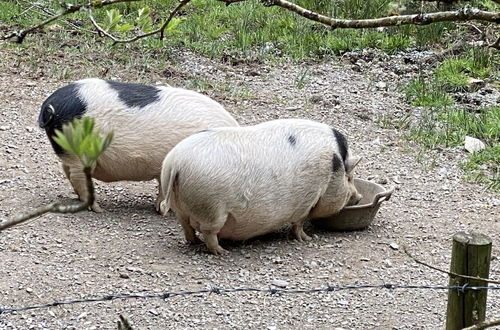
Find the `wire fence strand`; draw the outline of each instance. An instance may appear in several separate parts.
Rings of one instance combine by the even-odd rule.
[[[323,292],[334,292],[346,290],[371,289],[384,289],[393,290],[397,289],[418,290],[456,290],[462,293],[469,290],[500,290],[500,286],[469,286],[467,283],[462,286],[428,285],[417,285],[395,284],[386,283],[384,284],[370,284],[348,285],[339,286],[333,285],[326,285],[325,287],[305,289],[289,289],[276,287],[260,288],[249,287],[231,288],[213,287],[197,290],[168,291],[153,293],[134,293],[112,294],[102,296],[67,300],[55,301],[49,303],[29,306],[9,307],[0,307],[0,315],[39,309],[44,309],[58,306],[84,303],[101,302],[123,299],[148,299],[152,298],[165,300],[177,296],[183,296],[211,294],[242,293],[242,292],[265,293],[273,295],[290,294],[307,294]]]

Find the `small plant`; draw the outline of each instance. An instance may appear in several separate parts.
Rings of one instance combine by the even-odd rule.
[[[49,212],[54,213],[76,213],[87,209],[94,201],[94,189],[91,177],[91,172],[98,158],[110,144],[112,140],[113,134],[109,133],[103,137],[98,132],[94,131],[94,119],[85,116],[83,119],[75,119],[72,123],[64,125],[62,131],[56,130],[56,137],[53,139],[66,151],[77,156],[84,166],[84,171],[87,183],[88,197],[85,202],[80,202],[67,205],[55,202],[26,213],[17,216],[10,220],[0,222],[0,232],[6,229]]]
[[[63,149],[72,154],[77,156],[85,168],[91,168],[95,166],[97,159],[101,154],[109,145],[112,142],[113,134],[109,132],[105,137],[101,137],[99,132],[94,131],[95,123],[94,119],[89,117],[85,117],[81,119],[75,119],[72,123],[64,125],[62,131],[56,130],[54,139]]]
[[[402,34],[396,34],[392,35],[389,35],[383,38],[381,44],[380,48],[390,54],[403,50],[407,48],[411,45],[412,41],[412,39]]]
[[[480,139],[486,143],[486,148],[478,153],[469,155],[466,161],[460,165],[469,172],[467,176],[470,179],[485,183],[492,189],[496,191],[500,191],[499,175],[500,167],[500,107],[493,107],[480,109],[479,113],[471,113],[464,109],[447,109],[443,110],[435,109],[428,109],[423,112],[420,119],[411,129],[407,137],[409,139],[421,143],[425,148],[432,149],[438,146],[455,147],[463,145],[465,136],[471,136]]]
[[[418,78],[409,83],[405,90],[406,98],[411,104],[415,106],[432,107],[445,107],[453,104],[454,102],[452,98],[448,95],[444,89],[431,78],[427,78],[422,75],[421,74]]]
[[[295,80],[295,86],[299,89],[303,89],[308,83],[310,79],[309,76],[309,68],[305,68],[300,71]]]
[[[404,116],[401,118],[393,118],[393,116],[385,114],[381,115],[376,118],[377,123],[382,127],[387,129],[391,128],[400,129],[406,129],[410,127],[411,121],[411,116],[408,114]]]
[[[488,77],[492,70],[490,57],[486,51],[478,48],[473,48],[464,56],[446,59],[435,71],[435,80],[447,91],[453,92],[456,91],[464,91],[469,89],[469,82],[471,78],[484,79]]]

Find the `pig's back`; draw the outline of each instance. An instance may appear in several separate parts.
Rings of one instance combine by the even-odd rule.
[[[195,92],[178,88],[147,86],[150,96],[156,91],[157,95],[153,102],[147,103],[137,95],[135,100],[128,99],[128,105],[117,90],[105,93],[99,91],[100,87],[105,89],[107,82],[101,80],[99,83],[81,84],[79,92],[88,102],[86,115],[96,119],[96,127],[105,132],[114,131],[113,142],[99,159],[93,175],[96,179],[107,182],[124,180],[139,181],[151,180],[160,176],[161,164],[165,156],[178,142],[194,133],[207,128],[223,126],[238,126],[237,122],[233,118],[220,104],[205,96]]]

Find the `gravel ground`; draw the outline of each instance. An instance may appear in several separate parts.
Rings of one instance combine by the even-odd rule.
[[[417,285],[447,285],[447,276],[416,264],[401,251],[405,245],[417,258],[445,269],[449,267],[452,235],[459,231],[478,231],[494,238],[491,277],[499,279],[500,198],[482,186],[465,182],[458,164],[467,155],[459,148],[424,152],[403,138],[401,132],[376,124],[383,114],[388,118],[418,117],[419,110],[407,105],[398,90],[400,83],[414,76],[418,67],[432,60],[432,53],[409,53],[390,57],[376,52],[351,53],[338,60],[300,65],[229,64],[196,57],[192,53],[181,56],[167,70],[140,77],[125,69],[112,68],[110,78],[190,86],[195,78],[210,83],[208,94],[223,104],[241,123],[250,124],[277,118],[309,118],[333,125],[346,134],[353,150],[364,157],[356,175],[396,188],[391,201],[384,202],[374,223],[367,230],[355,232],[328,232],[309,226],[305,231],[315,239],[308,243],[297,242],[285,231],[241,243],[223,243],[232,253],[221,257],[211,256],[203,245],[193,247],[185,243],[180,226],[173,217],[164,218],[155,213],[153,206],[156,188],[153,183],[97,183],[97,195],[106,212],[101,214],[86,212],[75,215],[46,215],[0,234],[0,308],[39,304],[119,293],[194,290],[216,287],[248,287],[267,288],[286,284],[289,289],[323,287],[327,284],[344,285],[395,283]],[[139,329],[191,328],[248,329],[342,328],[347,329],[442,329],[446,311],[447,291],[396,289],[363,289],[319,293],[274,295],[259,293],[198,294],[164,299],[132,299],[78,304],[0,315],[0,329],[109,329],[115,327],[119,314],[123,314]],[[39,106],[50,93],[67,82],[19,64],[29,56],[0,47],[0,217],[5,219],[25,210],[57,200],[69,201],[75,197],[44,134],[36,125]],[[490,291],[487,318],[500,318],[500,291]],[[498,100],[498,91],[487,92],[486,103]],[[69,70],[78,74],[86,69],[68,63]]]

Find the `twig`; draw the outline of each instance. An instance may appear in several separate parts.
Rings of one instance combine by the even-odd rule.
[[[130,2],[141,1],[139,0],[105,0],[103,1],[95,0],[88,3],[89,4],[76,5],[68,3],[62,3],[61,6],[66,9],[60,13],[53,16],[49,18],[44,21],[26,29],[12,32],[6,35],[0,37],[0,40],[7,40],[16,37],[16,43],[22,43],[27,34],[34,31],[39,29],[52,22],[62,17],[80,10],[83,8],[100,8],[109,5],[125,2]]]
[[[493,43],[488,45],[489,47],[494,48],[498,50],[500,50],[500,37],[498,37],[496,41]]]
[[[480,330],[495,326],[500,325],[500,319],[496,319],[498,320],[492,320],[484,321],[469,327],[461,329],[464,330]]]
[[[85,210],[94,203],[95,196],[93,183],[91,177],[91,168],[85,167],[84,171],[86,179],[88,195],[86,201],[67,205],[56,202],[39,208],[29,212],[20,215],[10,220],[5,221],[0,223],[0,232],[4,230],[24,222],[31,219],[38,217],[46,213],[76,213]]]
[[[406,246],[403,246],[403,250],[407,256],[408,256],[412,259],[417,263],[437,271],[447,274],[451,277],[460,277],[466,279],[477,280],[486,282],[491,283],[500,284],[500,281],[496,280],[488,279],[477,277],[465,275],[463,275],[441,269],[435,266],[431,265],[419,260],[415,257],[410,254],[407,249]]]
[[[164,31],[175,16],[181,8],[192,0],[181,0],[178,6],[171,11],[169,16],[165,22],[163,23],[161,27],[155,30],[151,31],[147,33],[137,35],[129,39],[120,39],[117,37],[101,28],[95,20],[92,14],[92,7],[90,6],[88,7],[89,13],[89,18],[91,22],[98,32],[107,37],[111,39],[115,43],[130,43],[142,38],[144,38],[156,34],[160,33],[159,39],[163,41],[164,35]]]

